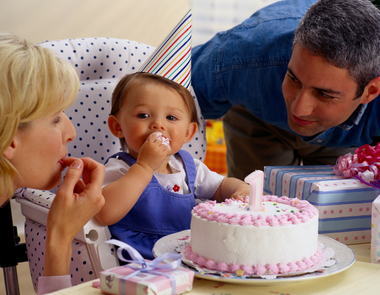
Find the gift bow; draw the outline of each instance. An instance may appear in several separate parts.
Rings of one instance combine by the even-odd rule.
[[[117,250],[117,255],[119,259],[125,262],[129,262],[139,264],[141,265],[141,268],[137,268],[133,266],[127,265],[125,266],[136,270],[136,271],[122,278],[121,283],[121,294],[124,295],[126,291],[125,284],[126,280],[136,275],[141,272],[147,272],[158,275],[163,275],[167,277],[171,280],[172,291],[172,295],[176,294],[175,293],[176,287],[175,277],[169,274],[158,271],[155,270],[160,269],[165,269],[165,270],[178,268],[181,264],[181,255],[177,253],[165,253],[159,256],[151,261],[146,261],[141,255],[138,251],[131,246],[125,243],[114,239],[112,239],[105,242],[107,243],[115,245],[119,247]],[[132,259],[132,260],[125,259],[122,253],[123,249],[127,251]],[[166,259],[174,259],[174,261],[166,263],[161,263]]]
[[[366,184],[375,188],[380,188],[380,175],[379,171],[380,165],[380,143],[378,143],[375,148],[367,144],[360,147],[355,150],[355,154],[353,155],[350,153],[339,157],[335,166],[334,167],[334,171],[335,175],[342,176],[346,178],[354,177]]]

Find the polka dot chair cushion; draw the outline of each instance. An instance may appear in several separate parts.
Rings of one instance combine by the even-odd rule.
[[[26,219],[25,224],[25,236],[28,255],[29,265],[33,286],[37,293],[37,289],[38,279],[43,273],[44,250],[46,237],[46,227],[30,219]],[[72,246],[73,249],[70,267],[70,274],[72,279],[72,283],[75,285],[98,278],[96,271],[92,262],[91,252],[88,251],[87,244],[78,240],[74,240]]]
[[[108,38],[82,38],[43,42],[39,45],[54,51],[55,55],[70,63],[77,69],[80,80],[80,90],[74,104],[65,111],[76,129],[77,136],[68,146],[68,155],[75,157],[90,157],[101,163],[105,162],[107,158],[121,149],[118,138],[114,137],[108,128],[107,121],[111,107],[111,97],[114,87],[123,76],[130,73],[136,72],[154,50],[152,46],[128,40]],[[55,189],[51,192],[26,189],[16,192],[16,198],[21,204],[22,208],[38,205],[45,209],[32,211],[26,215],[25,232],[29,262],[33,283],[36,289],[38,277],[42,275],[43,267],[43,254],[45,246],[46,231],[45,227],[48,209],[54,197]],[[102,259],[101,255],[93,258],[88,248],[93,241],[86,238],[90,230],[94,230],[93,219],[88,229],[84,228],[84,241],[73,240],[73,254],[70,272],[74,285],[96,278],[98,263],[94,259]],[[182,147],[195,157],[203,161],[206,153],[205,124],[197,101],[194,92],[191,91],[196,103],[200,125],[197,133],[191,141]],[[109,228],[99,226],[96,230],[96,237],[100,232],[106,241]],[[23,213],[30,211],[23,209]],[[101,242],[97,237],[96,242]],[[112,263],[108,265],[112,267]]]
[[[128,40],[104,38],[86,38],[82,39],[71,39],[44,43],[40,45],[52,50],[59,57],[69,62],[77,68],[81,82],[80,91],[74,105],[65,111],[75,127],[77,132],[77,137],[68,146],[70,156],[79,157],[88,156],[102,163],[110,156],[120,150],[119,139],[113,136],[107,125],[107,120],[111,107],[111,96],[114,88],[119,80],[126,74],[136,72],[155,49],[151,46]],[[194,92],[192,92],[197,106],[200,124],[198,132],[194,137],[192,141],[184,145],[183,149],[187,150],[196,158],[204,160],[206,150],[205,125]]]

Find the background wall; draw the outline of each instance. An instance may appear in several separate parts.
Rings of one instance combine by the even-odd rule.
[[[189,0],[114,0],[110,1],[100,0],[0,0],[0,31],[9,31],[26,36],[36,43],[47,40],[88,37],[113,37],[134,40],[154,46],[159,44],[189,9]]]
[[[223,30],[229,29],[251,15],[254,11],[279,0],[114,0],[110,1],[99,0],[0,0],[0,31],[10,31],[27,37],[36,43],[48,40],[89,37],[113,37],[134,40],[157,47],[187,11],[191,8],[193,9],[193,45],[204,43],[216,33]]]

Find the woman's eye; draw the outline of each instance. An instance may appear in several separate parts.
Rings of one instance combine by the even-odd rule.
[[[138,114],[138,117],[141,118],[147,118],[148,116],[148,114],[144,113]]]
[[[54,119],[54,123],[57,124],[61,121],[61,117],[59,116],[58,116]]]

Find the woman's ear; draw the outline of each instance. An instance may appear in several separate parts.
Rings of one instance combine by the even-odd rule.
[[[6,159],[10,160],[14,157],[16,150],[16,143],[15,139],[13,140],[12,140],[11,144],[7,147],[3,153],[3,154]]]
[[[108,126],[110,130],[113,135],[119,138],[123,138],[124,136],[122,131],[121,126],[117,117],[113,115],[110,115],[108,119]]]
[[[375,78],[365,87],[362,97],[362,101],[361,102],[362,104],[366,104],[370,102],[377,97],[380,93],[380,76],[379,76]]]
[[[193,138],[197,131],[198,127],[198,125],[194,122],[190,122],[189,126],[188,126],[186,134],[184,143],[187,143],[188,142]]]

